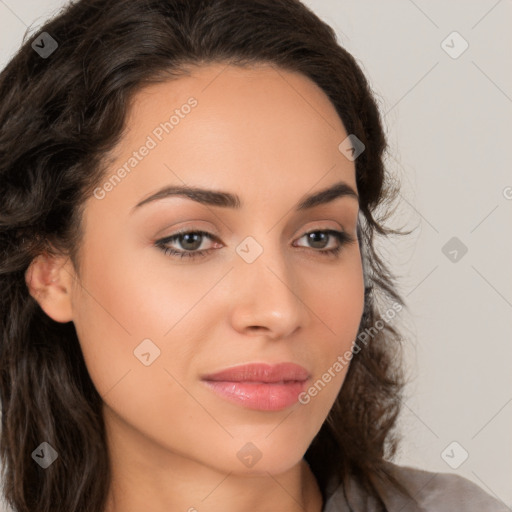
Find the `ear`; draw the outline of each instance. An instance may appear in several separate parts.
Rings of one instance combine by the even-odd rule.
[[[46,314],[55,321],[64,323],[71,321],[73,317],[71,295],[73,281],[75,277],[74,270],[69,258],[61,256],[53,256],[46,254],[40,254],[31,263],[25,273],[25,280],[31,296],[35,299]]]

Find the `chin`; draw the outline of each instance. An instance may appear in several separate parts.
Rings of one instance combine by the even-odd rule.
[[[249,437],[245,437],[243,441],[239,439],[233,441],[235,457],[231,457],[223,460],[229,465],[226,470],[236,474],[245,475],[255,475],[279,474],[284,473],[300,463],[308,446],[305,441],[302,444],[292,437],[285,440],[276,435],[268,435],[268,431],[265,431],[265,437],[251,441]]]

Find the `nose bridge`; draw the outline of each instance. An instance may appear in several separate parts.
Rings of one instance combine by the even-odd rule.
[[[236,247],[237,257],[235,269],[236,288],[233,321],[236,327],[241,330],[249,328],[265,328],[273,332],[273,337],[283,337],[294,331],[298,326],[303,324],[304,306],[299,296],[298,283],[293,272],[293,266],[286,263],[286,256],[283,252],[280,242],[267,232],[265,235],[248,236]]]

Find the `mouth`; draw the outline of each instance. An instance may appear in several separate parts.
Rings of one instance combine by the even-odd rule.
[[[305,390],[306,384],[310,377],[309,373],[304,367],[291,363],[282,363],[274,365],[255,363],[230,368],[210,375],[203,376],[202,380],[208,388],[222,398],[245,408],[263,411],[277,411],[285,409],[296,403],[300,394]]]

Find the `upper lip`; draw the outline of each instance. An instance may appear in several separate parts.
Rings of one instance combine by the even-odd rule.
[[[293,363],[286,362],[277,364],[255,363],[246,364],[228,368],[219,372],[203,376],[203,380],[240,382],[245,381],[271,383],[286,381],[305,381],[310,377],[309,372],[303,367]]]

